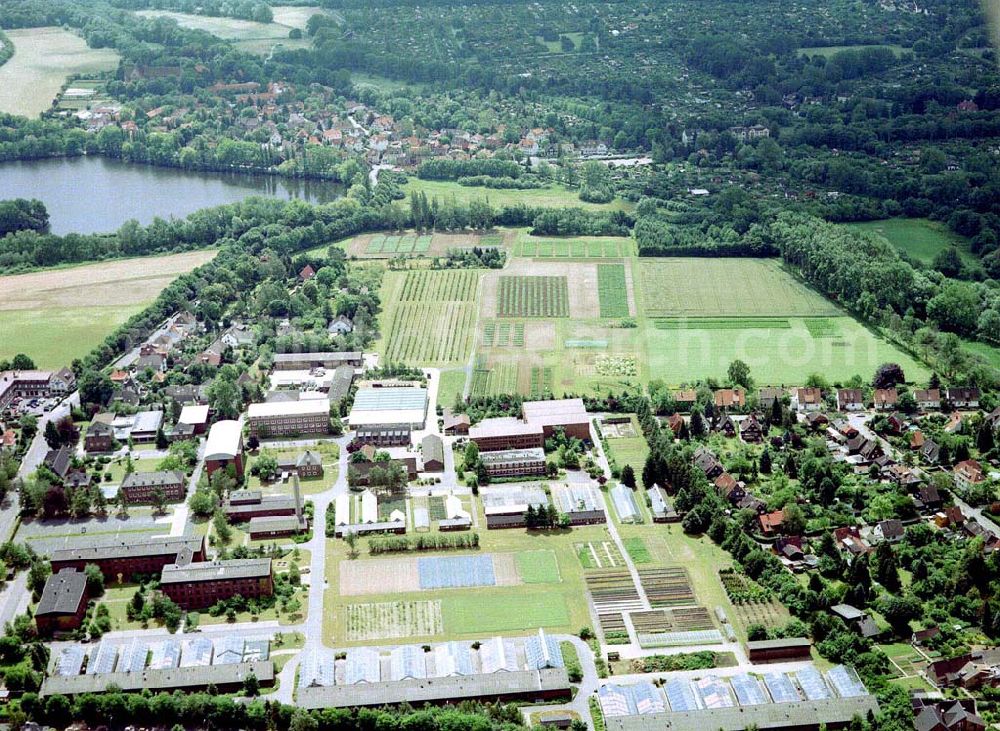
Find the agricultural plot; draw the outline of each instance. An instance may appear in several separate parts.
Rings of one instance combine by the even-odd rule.
[[[504,347],[512,347],[523,348],[525,344],[525,324],[520,322],[512,322],[489,320],[484,323],[481,335],[481,344],[483,348]]]
[[[545,398],[553,393],[554,379],[553,369],[548,367],[532,367],[530,375],[529,396],[536,399]]]
[[[620,264],[600,264],[598,268],[598,290],[600,305],[600,316],[606,318],[621,318],[629,316],[628,296],[624,266]]]
[[[624,561],[616,544],[610,540],[601,542],[590,542],[573,544],[576,554],[583,568],[588,569],[616,568],[624,565]]]
[[[734,605],[735,618],[745,627],[755,624],[759,624],[771,629],[776,629],[784,626],[790,620],[790,615],[787,609],[777,599],[772,597],[766,601]]]
[[[86,354],[108,334],[149,303],[177,276],[210,261],[217,254],[213,249],[181,254],[120,260],[0,277],[0,358],[9,358],[19,352],[28,353],[41,368],[59,368]],[[59,332],[57,339],[50,335]]]
[[[612,259],[625,258],[636,256],[636,244],[631,239],[611,237],[605,238],[557,239],[541,239],[525,236],[518,241],[515,247],[515,256],[530,258]]]
[[[443,632],[443,622],[440,601],[400,601],[392,602],[348,605],[346,639],[350,641],[363,641],[432,636]]]
[[[930,265],[937,254],[953,245],[957,247],[964,261],[969,264],[976,264],[976,258],[969,250],[968,241],[952,232],[942,223],[920,218],[911,219],[901,218],[846,224],[850,228],[868,232],[883,237],[896,248],[913,259],[926,265]]]
[[[568,279],[564,276],[500,276],[496,317],[569,317]]]
[[[655,318],[701,317],[772,317],[835,316],[840,314],[834,305],[786,273],[777,261],[756,259],[710,259],[673,258],[652,260],[640,259],[639,268],[645,315]]]
[[[505,361],[500,361],[488,367],[485,356],[479,355],[476,359],[471,382],[470,395],[475,398],[488,396],[518,393],[518,384],[519,368],[517,362]]]
[[[42,27],[6,31],[14,47],[14,55],[0,67],[0,112],[35,117],[49,109],[67,78],[74,74],[91,74],[114,70],[118,62],[118,54],[110,49],[90,49],[82,37],[61,28]]]
[[[442,603],[444,624],[448,632],[460,632],[464,634],[486,634],[504,632],[519,632],[527,628],[565,627],[570,620],[565,598],[557,594],[509,594],[486,601],[479,595],[465,594],[447,598]]]
[[[625,644],[629,644],[630,640],[629,634],[622,613],[618,612],[612,613],[604,613],[598,615],[598,623],[606,644],[610,645]]]
[[[546,549],[521,552],[516,555],[518,570],[522,582],[526,584],[559,583],[561,579],[557,560],[553,551]]]
[[[603,427],[608,447],[608,458],[620,468],[630,464],[637,475],[640,473],[649,453],[648,445],[638,425],[636,418],[633,414],[628,424],[612,431],[607,427]],[[620,436],[627,433],[633,436]]]
[[[632,536],[623,541],[626,551],[634,564],[646,564],[652,562],[652,557],[642,538],[638,536]]]
[[[638,571],[640,581],[650,603],[654,608],[681,606],[695,604],[695,594],[688,573],[684,568],[676,567],[669,568],[656,568],[642,569]]]
[[[426,556],[422,557],[404,556],[394,558],[347,561],[340,562],[340,594],[346,596],[393,593],[406,593],[461,588],[515,586],[521,583],[515,553],[496,553],[458,556]]]
[[[388,272],[383,279],[382,301],[387,304],[383,317],[383,358],[389,362],[419,365],[464,362],[473,346],[476,311],[476,299],[479,276],[477,272],[465,270],[443,271]]]
[[[610,569],[587,573],[585,576],[586,586],[592,602],[598,614],[624,611],[639,610],[643,608],[638,591],[628,570],[623,569]]]

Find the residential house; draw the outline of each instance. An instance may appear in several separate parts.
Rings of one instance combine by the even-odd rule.
[[[809,413],[821,410],[823,406],[823,400],[822,389],[813,387],[811,388],[798,388],[793,390],[791,402],[792,408],[798,411]]]
[[[904,529],[901,521],[897,519],[887,519],[879,522],[873,530],[873,534],[878,542],[883,542],[896,543],[902,540],[904,536]]]
[[[876,410],[883,411],[890,411],[896,409],[898,402],[898,390],[894,387],[886,389],[876,389],[874,392],[874,406]]]
[[[761,532],[766,537],[772,536],[777,533],[783,530],[784,513],[782,509],[774,512],[759,515],[758,520]]]
[[[986,721],[976,713],[974,700],[965,700],[965,705],[972,704],[972,709],[965,707],[962,701],[956,700],[944,700],[926,705],[918,709],[914,709],[915,715],[913,722],[915,731],[984,731],[987,727]]]
[[[943,428],[946,433],[954,435],[962,431],[964,420],[963,415],[958,412],[953,412],[949,415],[948,420]]]
[[[924,484],[919,487],[918,494],[918,498],[925,508],[931,510],[935,510],[943,504],[943,500],[937,487],[931,484]]]
[[[673,392],[673,397],[677,410],[683,412],[690,412],[697,400],[697,392],[693,389],[686,389]]]
[[[940,457],[941,446],[931,439],[926,439],[922,448],[921,453],[925,461],[932,464],[938,464]]]
[[[868,553],[871,549],[867,542],[862,538],[860,531],[856,526],[844,526],[834,530],[834,539],[838,549],[852,556],[858,556]]]
[[[341,315],[329,322],[327,330],[330,335],[345,335],[351,333],[353,330],[353,324],[352,320],[344,315]]]
[[[740,423],[740,436],[743,441],[749,443],[757,443],[761,442],[763,435],[762,427],[755,414],[752,414]]]
[[[714,394],[714,402],[716,407],[723,409],[741,409],[745,407],[746,399],[745,401],[746,394],[745,390],[741,388],[733,389],[719,389]]]
[[[979,408],[980,396],[980,389],[973,387],[946,388],[946,399],[954,408],[973,409]]]
[[[716,478],[724,472],[724,467],[712,451],[704,447],[699,446],[696,450],[693,456],[693,463],[704,473],[707,478],[712,479]]]
[[[223,345],[235,349],[251,346],[256,342],[256,337],[252,330],[244,324],[236,323],[226,330],[220,338]]]
[[[860,389],[848,388],[850,389],[838,389],[836,398],[838,411],[846,412],[857,411],[861,411],[865,408],[863,391]]]
[[[728,500],[732,505],[738,505],[746,495],[745,485],[741,482],[736,480],[729,472],[724,472],[714,480],[714,485],[721,496]]]
[[[676,436],[680,434],[685,424],[684,418],[678,413],[674,412],[673,414],[667,417],[667,424],[673,434]]]
[[[918,429],[910,432],[909,437],[909,446],[911,450],[922,450],[926,440],[921,430]]]
[[[941,405],[941,394],[940,389],[916,389],[913,393],[917,406],[921,410],[925,411],[933,409],[939,409]]]
[[[982,467],[979,462],[969,459],[956,464],[953,471],[953,477],[956,487],[965,490],[972,488],[985,480],[985,476]]]
[[[876,637],[881,634],[876,623],[867,613],[848,604],[841,604],[832,606],[830,611],[835,615],[843,619],[848,626],[863,637],[868,638]]]
[[[114,444],[114,432],[110,423],[95,419],[88,427],[84,436],[84,449],[87,454],[112,452]]]
[[[851,440],[859,436],[859,431],[845,419],[840,419],[834,422],[833,426],[841,436],[848,440]]]
[[[300,271],[298,275],[300,279],[304,282],[309,280],[313,278],[316,273],[312,266],[307,263]]]
[[[826,427],[829,423],[828,417],[824,414],[820,412],[812,412],[807,415],[806,421],[810,428],[814,430],[819,430]]]
[[[784,396],[784,389],[771,387],[759,388],[758,401],[761,408],[769,412],[773,407],[775,401],[781,401]]]
[[[965,523],[966,519],[959,506],[953,505],[942,510],[935,514],[933,519],[938,528],[960,527]]]

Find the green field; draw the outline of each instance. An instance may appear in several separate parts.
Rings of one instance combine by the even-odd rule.
[[[565,626],[569,621],[569,615],[564,598],[560,595],[526,595],[516,590],[499,593],[492,601],[484,601],[482,596],[472,594],[450,597],[442,601],[442,613],[446,632],[453,632],[459,629],[463,632],[485,634],[503,632],[521,632],[544,628]],[[578,601],[584,602],[582,595]]]
[[[44,27],[8,31],[7,34],[14,46],[14,55],[0,67],[0,112],[35,117],[49,109],[69,76],[75,74],[92,74],[116,69],[119,54],[110,49],[89,49],[82,37],[61,28]]]
[[[607,204],[592,204],[581,201],[578,196],[578,191],[554,184],[549,187],[541,189],[511,190],[463,186],[451,181],[432,181],[411,177],[403,187],[404,193],[408,196],[412,190],[426,193],[429,199],[436,197],[443,200],[453,198],[460,203],[486,199],[494,206],[512,205],[522,203],[532,206],[557,207],[578,207],[595,210],[632,210],[632,204],[618,199]]]
[[[518,393],[518,386],[519,369],[517,362],[503,361],[488,367],[484,356],[477,356],[473,370],[469,396],[478,397]]]
[[[497,317],[523,317],[527,318],[538,317],[546,318],[557,317],[569,317],[568,283],[566,276],[500,276],[497,303]]]
[[[214,249],[183,254],[111,261],[95,264],[63,267],[25,274],[0,277],[0,358],[8,358],[20,352],[30,355],[40,368],[59,368],[85,355],[115,329],[154,300],[158,293],[180,274],[208,261],[215,255]]]
[[[451,370],[443,370],[440,374],[440,381],[438,389],[438,405],[449,408],[455,403],[456,395],[462,395],[466,379],[466,372],[463,370],[453,369]]]
[[[598,290],[600,306],[600,316],[606,318],[621,318],[629,316],[628,297],[624,266],[620,264],[599,264],[598,269]]]
[[[838,315],[838,310],[833,304],[785,272],[776,260],[730,258],[722,259],[670,258],[670,259],[639,259],[639,281],[645,293],[644,315],[657,318],[704,317],[736,316],[740,317],[815,316]]]
[[[899,45],[891,44],[860,44],[862,45],[842,46],[804,47],[799,49],[799,55],[822,56],[828,58],[842,51],[867,49],[882,48],[886,48],[892,51],[898,57],[909,50]]]
[[[480,273],[472,270],[429,271],[425,269],[405,272],[387,272],[383,278],[381,299],[385,306],[382,322],[382,338],[380,351],[386,362],[425,365],[460,363],[468,358],[473,346],[477,313],[477,296]]]
[[[565,258],[582,259],[623,258],[636,256],[636,246],[634,240],[622,237],[591,237],[567,239],[545,239],[524,235],[516,242],[514,255],[529,258]]]
[[[1000,347],[977,341],[963,341],[963,348],[985,359],[992,367],[1000,369]]]
[[[136,14],[145,17],[165,17],[176,21],[180,27],[196,30],[202,30],[222,39],[232,41],[235,45],[248,52],[263,55],[268,54],[274,46],[281,45],[287,48],[307,48],[312,42],[306,38],[294,40],[289,38],[289,33],[292,28],[304,28],[303,12],[299,11],[291,12],[284,10],[277,14],[278,18],[284,16],[289,22],[288,26],[278,22],[264,23],[221,16],[217,17],[176,12],[164,10],[139,10]]]
[[[881,235],[889,241],[893,246],[913,259],[929,266],[937,254],[952,245],[957,246],[964,261],[971,264],[977,261],[968,248],[968,241],[952,232],[942,223],[920,218],[911,219],[895,218],[886,220],[844,224],[851,228]]]
[[[622,541],[629,556],[635,564],[644,564],[651,563],[653,559],[642,537],[638,536],[632,536]]]
[[[552,550],[541,550],[525,551],[517,554],[516,558],[519,572],[523,582],[527,584],[552,583],[559,583],[561,578],[556,557]]]

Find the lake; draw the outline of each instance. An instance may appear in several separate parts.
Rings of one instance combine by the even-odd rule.
[[[124,163],[99,157],[77,157],[0,163],[0,199],[24,198],[41,200],[48,209],[52,233],[105,233],[115,231],[125,220],[134,219],[145,225],[155,218],[184,217],[198,209],[239,201],[250,196],[270,196],[286,199],[298,198],[313,203],[329,202],[341,196],[344,188],[334,182],[282,178],[270,176],[199,172]]]

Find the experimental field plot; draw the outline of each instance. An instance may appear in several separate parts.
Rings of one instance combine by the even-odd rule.
[[[569,317],[568,279],[564,276],[500,276],[496,317]]]
[[[430,636],[443,633],[443,624],[440,601],[399,601],[348,605],[346,639],[352,641],[378,640]]]
[[[629,316],[628,296],[625,273],[625,267],[621,264],[600,264],[598,268],[598,289],[600,305],[600,316],[607,318],[620,318]]]
[[[421,365],[462,362],[467,358],[473,346],[476,315],[476,301],[479,278],[478,272],[469,270],[437,271],[418,270],[403,272],[388,272],[383,279],[382,301],[386,309],[383,316],[383,356],[387,362]]]

